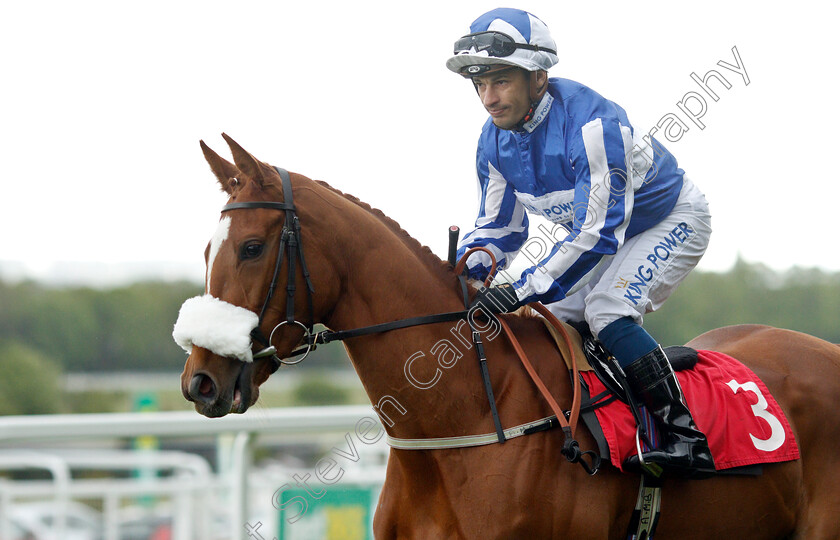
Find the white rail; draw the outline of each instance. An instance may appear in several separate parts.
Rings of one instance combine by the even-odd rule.
[[[140,466],[158,470],[171,468],[179,481],[158,482],[158,487],[177,496],[178,504],[190,506],[193,496],[203,497],[210,486],[226,485],[231,499],[230,540],[251,538],[245,530],[249,510],[248,483],[254,441],[257,435],[274,434],[311,437],[315,435],[339,432],[353,432],[362,419],[379,420],[371,406],[333,406],[272,409],[254,409],[243,415],[231,415],[217,419],[208,419],[194,412],[156,412],[68,415],[39,415],[0,417],[0,470],[39,468],[50,472],[53,481],[46,484],[42,481],[15,492],[16,496],[52,493],[56,506],[56,523],[59,529],[65,525],[63,511],[71,497],[102,492],[106,514],[105,539],[117,539],[114,514],[118,505],[116,497],[143,492],[143,487],[72,480],[70,469],[127,470]],[[45,445],[62,444],[83,441],[86,445],[93,441],[123,440],[144,436],[168,438],[215,437],[218,452],[220,441],[234,439],[226,454],[227,470],[216,479],[202,458],[181,452],[120,451],[93,455],[86,452],[44,449]],[[13,498],[7,480],[0,483],[0,537],[6,527],[4,512]],[[197,535],[207,539],[206,531],[176,524],[174,538],[192,539]]]
[[[56,441],[81,438],[112,439],[150,435],[161,437],[181,437],[214,435],[238,432],[288,434],[344,431],[351,428],[363,417],[377,418],[371,406],[352,406],[302,407],[266,409],[254,409],[243,415],[230,415],[215,419],[206,418],[193,411],[56,415],[0,416],[0,447],[17,442]]]

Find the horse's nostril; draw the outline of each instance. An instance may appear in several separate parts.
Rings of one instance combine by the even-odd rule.
[[[212,382],[209,377],[203,376],[200,384],[198,389],[201,394],[204,395],[212,394],[214,390],[214,386]]]
[[[216,386],[212,378],[207,375],[202,373],[197,373],[192,379],[189,386],[189,393],[193,400],[208,404],[214,402],[217,396],[217,391]]]

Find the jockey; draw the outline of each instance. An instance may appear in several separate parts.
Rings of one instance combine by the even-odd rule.
[[[478,142],[477,157],[480,203],[475,229],[462,239],[457,257],[476,246],[489,248],[503,269],[518,252],[524,252],[532,263],[515,282],[482,290],[473,304],[498,305],[496,311],[509,312],[528,302],[541,301],[562,320],[585,323],[624,369],[632,394],[641,400],[657,421],[663,443],[659,449],[643,454],[644,461],[674,472],[714,471],[714,463],[704,434],[697,429],[667,357],[658,343],[641,326],[643,315],[658,308],[699,261],[707,247],[711,232],[709,208],[702,192],[689,180],[672,155],[649,134],[634,129],[622,108],[584,85],[567,79],[548,78],[547,70],[558,62],[557,47],[543,21],[522,10],[499,8],[482,15],[471,24],[470,33],[457,40],[446,67],[470,80],[489,115]],[[468,259],[468,276],[483,280],[489,272],[490,258],[479,251]],[[529,239],[528,213],[542,216],[555,224]],[[626,466],[641,467],[636,456]]]

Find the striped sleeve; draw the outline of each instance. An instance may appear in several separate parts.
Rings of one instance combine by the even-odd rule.
[[[631,183],[627,190],[627,168],[625,156],[631,155],[633,145],[631,129],[613,118],[596,118],[583,125],[570,145],[570,156],[575,172],[574,218],[571,232],[562,242],[558,242],[537,266],[527,269],[515,286],[520,300],[527,302],[538,300],[544,303],[559,301],[586,284],[605,257],[614,254],[623,243],[633,207],[634,190]]]
[[[528,236],[528,218],[524,207],[515,196],[513,188],[478,148],[477,167],[479,190],[479,211],[474,230],[464,236],[460,243],[457,256],[459,260],[466,251],[474,247],[484,247],[490,250],[496,259],[498,270],[504,269],[523,245]],[[492,268],[490,258],[485,252],[476,252],[468,258],[467,266],[469,278],[484,280]]]

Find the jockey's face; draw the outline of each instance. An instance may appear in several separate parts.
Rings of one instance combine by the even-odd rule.
[[[491,117],[494,124],[501,129],[509,130],[514,128],[527,113],[530,107],[529,73],[522,69],[509,69],[500,72],[474,77],[473,81],[483,105]]]

